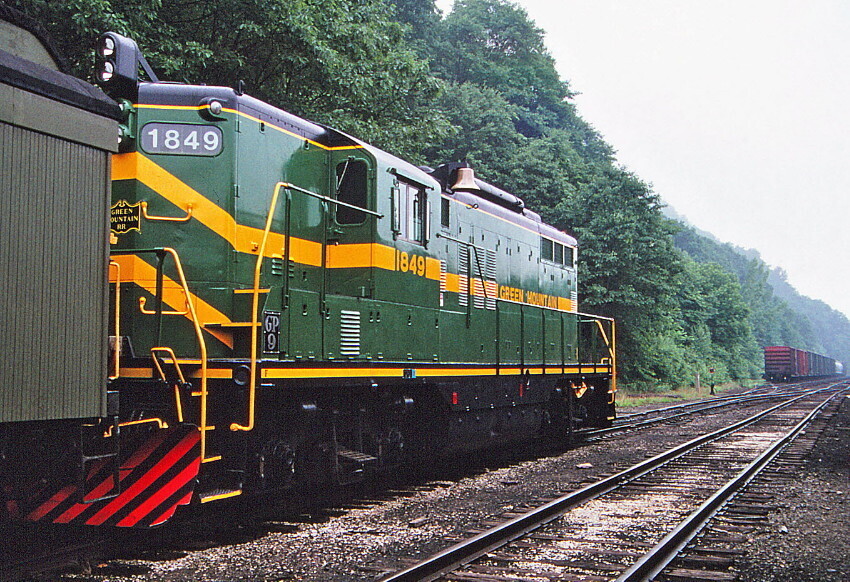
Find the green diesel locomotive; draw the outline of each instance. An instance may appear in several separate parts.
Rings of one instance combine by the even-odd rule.
[[[417,167],[345,134],[296,117],[234,89],[158,82],[133,41],[108,32],[99,42],[99,78],[104,89],[122,105],[120,152],[112,157],[109,391],[117,398],[121,453],[115,462],[93,460],[81,482],[44,494],[29,513],[29,519],[145,527],[166,521],[180,504],[210,502],[254,492],[353,482],[390,468],[539,438],[567,438],[575,428],[604,425],[613,420],[616,371],[614,321],[578,312],[575,238],[545,224],[516,197],[477,178],[465,164],[451,163],[434,169]],[[153,78],[147,83],[137,79],[140,66]],[[145,491],[142,503],[132,491]]]

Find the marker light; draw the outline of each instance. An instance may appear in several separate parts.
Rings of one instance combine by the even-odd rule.
[[[112,97],[134,99],[138,93],[139,69],[142,68],[152,82],[158,82],[157,78],[145,59],[134,40],[113,32],[106,32],[98,41],[96,53],[96,77],[103,87]]]
[[[113,55],[115,51],[115,42],[113,38],[109,36],[103,36],[99,48],[99,55],[105,58]]]
[[[99,72],[99,80],[104,83],[108,83],[112,79],[114,75],[114,66],[112,62],[106,61],[108,62],[103,63],[101,70]]]

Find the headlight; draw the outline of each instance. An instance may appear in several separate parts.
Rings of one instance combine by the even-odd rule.
[[[113,78],[114,74],[114,64],[109,61],[105,61],[102,65],[100,70],[98,76],[99,81],[103,83],[108,83]]]
[[[115,42],[113,38],[109,36],[104,36],[101,40],[99,48],[99,52],[100,56],[105,58],[110,57],[114,54],[115,50]]]

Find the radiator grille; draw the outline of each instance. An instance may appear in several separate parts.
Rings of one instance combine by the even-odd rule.
[[[341,310],[340,315],[340,354],[343,356],[354,357],[360,355],[361,320],[359,311],[353,311]]]
[[[474,248],[472,252],[472,271],[473,281],[472,286],[474,307],[481,309],[495,310],[497,289],[496,278],[496,255],[494,250]]]
[[[467,306],[468,302],[469,286],[469,280],[468,276],[469,270],[469,247],[463,243],[458,246],[458,254],[459,304],[462,306]]]
[[[446,261],[442,260],[440,262],[440,290],[439,301],[440,307],[444,307],[444,296],[447,290],[447,270]]]
[[[497,273],[496,258],[496,250],[488,249],[486,253],[485,281],[486,297],[485,305],[488,310],[496,310],[496,299],[498,291],[498,286],[496,282]]]

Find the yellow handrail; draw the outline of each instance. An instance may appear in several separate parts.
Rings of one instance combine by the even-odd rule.
[[[597,326],[605,344],[610,348],[610,341],[607,336],[600,320],[596,319],[595,322]]]
[[[171,358],[177,372],[181,386],[186,384],[185,377],[181,369],[174,351],[168,347],[153,347],[151,350],[154,364],[160,376],[164,382],[168,382],[166,376],[156,356],[156,351],[162,351],[167,353]],[[180,385],[174,385],[175,399],[175,405],[178,418],[178,422],[182,423],[183,419],[182,402],[180,394]]]
[[[146,298],[143,296],[139,298],[139,308],[142,313],[148,315],[155,315],[159,314],[164,315],[173,315],[184,316],[190,313],[187,301],[187,308],[183,311],[163,311],[149,310],[145,309],[146,302]]]
[[[260,289],[260,279],[265,250],[279,195],[281,189],[291,187],[289,183],[279,182],[275,185],[261,242],[258,251],[258,257],[255,265],[252,295],[250,374],[248,402],[248,417],[247,424],[243,425],[235,422],[229,426],[232,431],[252,431],[255,423],[255,405],[256,401],[257,349],[259,316],[258,312]]]
[[[155,253],[163,260],[162,255],[167,254],[173,258],[179,281],[179,285],[186,299],[187,314],[193,325],[200,352],[200,377],[201,381],[200,390],[192,395],[200,396],[200,417],[199,421],[200,441],[200,454],[201,462],[208,462],[220,459],[220,456],[212,457],[206,457],[207,443],[207,432],[215,428],[207,424],[208,416],[208,351],[192,294],[190,290],[180,258],[176,250],[169,247],[146,249],[118,250],[112,251],[113,255],[136,255],[146,253]],[[177,360],[171,348],[153,348],[167,351],[171,356],[176,364]],[[177,393],[178,416],[182,417],[182,407]],[[162,314],[161,310],[145,313]],[[153,353],[155,365],[160,368]],[[182,371],[180,375],[183,380]]]
[[[156,423],[159,429],[166,429],[169,427],[168,423],[159,418],[148,418],[139,420],[122,422],[117,424],[119,427],[123,427],[151,423]],[[113,431],[113,427],[111,425],[104,433],[104,437],[107,438],[111,437]]]
[[[109,376],[110,381],[116,379],[120,376],[120,354],[121,348],[120,323],[120,301],[121,273],[120,264],[115,261],[110,261],[109,264],[110,269],[113,265],[116,269],[115,282],[116,280],[115,309],[114,336],[115,338],[113,368],[113,374]]]
[[[596,319],[595,321],[605,344],[609,352],[612,377],[609,392],[612,393],[616,392],[616,324],[614,320],[610,318],[611,328],[611,338],[609,338],[605,331],[600,319]],[[604,358],[603,361],[608,358]]]
[[[174,248],[165,247],[161,250],[171,255],[175,262],[181,286],[184,292],[200,349],[201,371],[201,387],[199,393],[201,399],[200,404],[200,432],[201,462],[207,462],[206,451],[206,432],[210,428],[207,424],[207,400],[208,396],[207,387],[207,350],[202,330],[185,276],[179,256]]]
[[[612,395],[611,403],[613,403],[613,395],[617,390],[617,368],[616,345],[616,322],[612,318],[611,323],[611,342],[610,346],[611,362],[611,379],[609,391]]]
[[[257,352],[259,317],[258,309],[259,305],[260,283],[260,279],[267,242],[281,189],[293,190],[324,202],[353,209],[378,218],[383,218],[383,215],[377,212],[328,197],[320,195],[287,182],[279,182],[275,184],[261,243],[257,248],[258,256],[254,271],[254,276],[252,296],[251,343],[249,396],[248,409],[248,422],[244,426],[235,422],[230,425],[231,431],[250,431],[254,429],[255,419],[256,388],[257,380]]]
[[[193,210],[193,204],[188,204],[185,217],[170,217],[149,215],[147,211],[148,205],[147,201],[142,201],[141,204],[142,215],[145,219],[153,221],[183,222],[186,222],[191,219]]]

